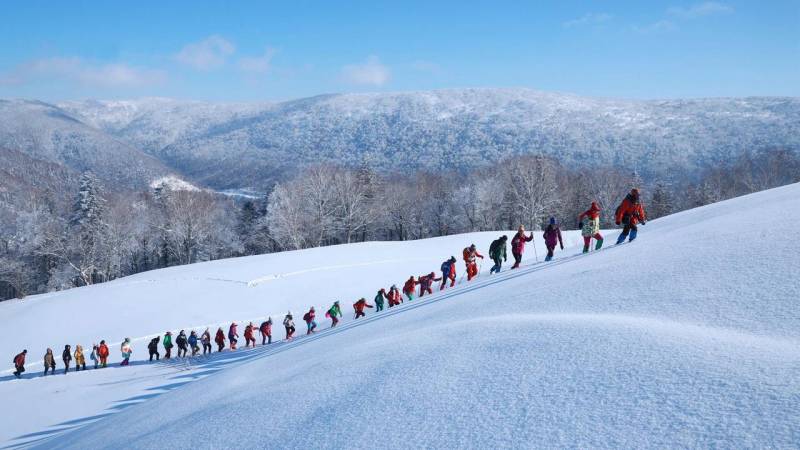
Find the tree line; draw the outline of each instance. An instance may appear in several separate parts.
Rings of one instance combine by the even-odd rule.
[[[467,171],[444,171],[378,172],[365,163],[354,169],[327,162],[307,167],[273,186],[263,198],[238,198],[198,189],[174,189],[165,183],[143,192],[108,190],[92,173],[83,173],[71,197],[58,194],[49,189],[29,194],[25,209],[0,209],[0,300],[93,284],[148,270],[209,260],[371,240],[411,240],[466,232],[514,229],[521,223],[530,229],[541,229],[552,215],[567,229],[576,228],[576,216],[596,200],[602,208],[601,227],[612,227],[615,206],[632,187],[641,188],[650,219],[800,180],[800,156],[791,150],[771,149],[745,154],[733,161],[707,169],[692,180],[680,174],[670,178],[643,178],[633,170],[610,167],[568,168],[554,159],[538,155],[516,156],[490,166]]]

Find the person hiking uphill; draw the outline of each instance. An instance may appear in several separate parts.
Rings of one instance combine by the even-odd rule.
[[[149,361],[153,361],[154,355],[157,361],[160,359],[160,355],[158,351],[158,344],[160,340],[160,336],[151,339],[149,343],[148,342]]]
[[[601,210],[596,202],[592,202],[590,208],[578,216],[578,226],[581,230],[581,232],[584,242],[583,253],[587,253],[589,250],[591,239],[594,238],[597,242],[595,246],[595,250],[601,249],[603,244],[603,237],[600,233],[600,214]]]
[[[21,374],[25,372],[24,364],[25,366],[25,360],[27,353],[27,349],[24,349],[21,353],[17,354],[13,359],[13,363],[15,368],[13,375],[17,378],[21,378]]]
[[[246,348],[250,346],[251,342],[254,349],[255,347],[256,341],[254,335],[254,326],[251,321],[245,328],[244,335],[244,336],[246,340]]]
[[[283,320],[283,324],[285,328],[286,334],[286,339],[287,341],[292,339],[295,332],[296,331],[295,326],[291,312],[289,311]]]
[[[172,333],[169,331],[167,331],[164,336],[163,341],[162,343],[165,349],[165,359],[168,359],[167,360],[171,358],[171,350],[173,347],[172,337]]]
[[[223,329],[219,327],[215,335],[215,343],[217,344],[218,348],[218,352],[222,352],[225,346],[225,337]]]
[[[234,321],[230,326],[229,329],[228,336],[230,348],[232,350],[236,350],[236,343],[237,345],[239,335],[238,334],[237,325]]]
[[[451,282],[450,287],[454,287],[456,280],[456,259],[453,255],[449,259],[442,263],[440,268],[442,272],[442,281],[440,287],[440,291],[445,289],[448,280],[452,281]]]
[[[210,354],[212,353],[211,337],[210,332],[208,328],[206,328],[200,339],[201,343],[203,346],[203,355]]]
[[[533,232],[530,233],[530,237],[525,235],[525,229],[523,225],[520,225],[518,231],[512,239],[511,245],[512,247],[512,254],[515,260],[515,262],[511,269],[517,269],[520,265],[522,260],[522,256],[525,248],[525,243],[533,240]]]
[[[507,236],[504,235],[490,243],[489,254],[490,258],[494,261],[494,266],[490,270],[490,274],[495,273],[499,273],[501,269],[503,261],[507,261]]]
[[[385,289],[381,288],[377,293],[375,297],[374,296],[374,300],[376,311],[377,312],[381,312],[384,308],[384,301],[386,294]],[[390,303],[389,305],[390,309],[394,305]]]
[[[332,320],[331,328],[333,328],[338,324],[339,320],[342,316],[341,308],[338,301],[335,301],[331,307],[326,313],[326,317]]]
[[[545,257],[545,261],[551,261],[554,255],[554,251],[557,244],[560,245],[561,250],[564,249],[562,237],[560,229],[556,222],[555,217],[550,217],[548,226],[546,227],[543,235],[547,251],[547,256]]]
[[[402,302],[402,296],[399,290],[396,285],[392,285],[388,293],[384,293],[388,302],[390,307],[393,306],[399,306]]]
[[[476,258],[485,258],[477,250],[476,244],[472,244],[471,246],[464,249],[463,252],[463,259],[465,263],[466,267],[467,277],[467,281],[471,281],[478,273],[478,269],[476,261]]]
[[[271,317],[268,317],[268,320],[263,322],[262,323],[259,328],[262,338],[262,345],[271,344],[271,334],[273,321],[272,321]]]
[[[93,344],[92,351],[90,354],[90,360],[93,361],[94,369],[97,369],[99,364],[98,349],[98,348],[97,344]]]
[[[198,353],[200,349],[198,345],[198,338],[196,333],[193,329],[189,334],[188,343],[192,353],[193,358]]]
[[[71,349],[70,345],[65,345],[64,351],[62,353],[62,360],[64,363],[65,367],[64,374],[67,374],[68,372],[69,367],[72,360],[72,356]]]
[[[407,297],[409,301],[413,300],[416,292],[416,285],[420,283],[412,275],[405,283],[403,287],[403,292]]]
[[[100,362],[101,369],[107,367],[107,360],[110,353],[107,345],[105,340],[101,340],[101,341],[98,347],[98,355]]]
[[[76,366],[76,372],[80,370],[86,370],[85,356],[81,345],[76,345],[76,349],[74,355]]]
[[[186,357],[187,352],[188,350],[188,346],[187,337],[184,330],[181,330],[176,338],[176,343],[178,348],[177,357]]]
[[[355,320],[366,315],[364,311],[365,308],[373,308],[373,305],[367,304],[367,300],[363,297],[353,304],[353,307],[355,311]]]
[[[616,244],[622,243],[630,234],[629,243],[636,239],[638,230],[637,224],[641,222],[642,225],[646,225],[646,215],[643,206],[640,201],[639,189],[634,188],[623,200],[616,211],[615,218],[616,225],[623,224],[623,230],[617,240]]]
[[[123,366],[129,366],[129,360],[132,354],[133,349],[130,343],[130,338],[126,337],[122,343],[120,348],[121,354],[123,360],[120,365]]]
[[[307,325],[307,335],[314,333],[317,326],[315,319],[315,308],[312,306],[309,311],[304,314],[303,319]]]
[[[44,365],[44,375],[47,376],[49,370],[51,374],[55,374],[55,370],[56,364],[54,355],[52,349],[47,348],[43,359]]]
[[[442,280],[442,278],[436,278],[435,274],[436,273],[432,272],[428,275],[420,276],[418,283],[420,286],[420,293],[419,297],[422,298],[425,293],[432,294],[432,290],[431,288],[434,282]]]

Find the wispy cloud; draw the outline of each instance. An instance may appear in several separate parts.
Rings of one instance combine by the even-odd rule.
[[[229,57],[235,52],[236,48],[234,44],[221,36],[216,35],[212,35],[201,41],[185,45],[174,57],[179,63],[184,64],[198,70],[206,71],[218,68],[224,65]]]
[[[167,77],[166,72],[157,69],[141,68],[118,62],[114,63],[95,64],[76,57],[54,57],[29,61],[18,66],[7,73],[0,75],[0,84],[13,85],[19,85],[38,80],[56,80],[81,83],[86,85],[110,87],[137,87],[160,84],[166,81]]]
[[[643,26],[636,25],[632,27],[634,31],[641,33],[660,33],[672,31],[678,29],[675,23],[669,20],[660,20]]]
[[[600,13],[588,13],[578,18],[567,21],[562,24],[564,28],[570,28],[589,25],[595,25],[610,21],[614,16],[608,13],[602,12]]]
[[[352,84],[378,86],[382,86],[388,82],[391,78],[391,72],[389,68],[381,63],[378,57],[373,55],[367,58],[364,63],[347,65],[342,68],[342,76],[344,80]]]
[[[259,75],[265,74],[270,71],[272,60],[277,52],[276,49],[267,47],[261,56],[243,57],[239,59],[237,64],[239,69],[243,72],[250,74]]]
[[[432,62],[424,60],[417,60],[411,63],[411,68],[419,72],[423,72],[435,75],[439,75],[444,72],[442,68],[439,64]]]
[[[672,7],[667,10],[667,14],[684,19],[692,19],[712,15],[725,14],[733,12],[733,8],[730,6],[722,3],[711,1],[699,3],[686,7]]]

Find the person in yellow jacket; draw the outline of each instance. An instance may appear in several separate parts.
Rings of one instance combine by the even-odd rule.
[[[86,370],[85,357],[83,351],[82,345],[76,345],[76,349],[74,355],[76,367],[76,371],[82,370]]]

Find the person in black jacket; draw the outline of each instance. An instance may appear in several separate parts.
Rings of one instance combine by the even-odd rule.
[[[63,351],[62,355],[62,359],[64,363],[65,367],[64,372],[65,375],[67,373],[72,359],[71,349],[70,345],[65,345],[64,351]]]
[[[151,340],[148,345],[149,356],[149,360],[152,361],[153,357],[154,356],[155,356],[157,361],[160,359],[160,355],[158,351],[158,345],[160,340],[160,336],[159,336],[152,339]]]
[[[181,330],[179,334],[176,339],[176,343],[178,347],[178,357],[186,357],[188,349],[188,344],[187,337],[184,330]]]

